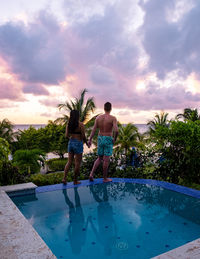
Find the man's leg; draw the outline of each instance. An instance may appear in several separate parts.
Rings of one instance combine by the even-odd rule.
[[[89,179],[90,181],[94,181],[93,180],[94,173],[102,161],[103,160],[103,156],[98,156],[98,157],[94,163],[92,170],[90,174]]]
[[[109,165],[110,160],[110,156],[104,156],[103,159],[103,180],[104,182],[108,182],[113,181],[111,179],[107,178],[108,167]]]

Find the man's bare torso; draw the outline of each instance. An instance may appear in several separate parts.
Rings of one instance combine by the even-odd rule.
[[[106,136],[112,136],[113,126],[116,120],[117,119],[113,116],[109,114],[102,114],[104,115],[99,115],[96,120],[97,126],[98,129],[99,127],[99,135]]]

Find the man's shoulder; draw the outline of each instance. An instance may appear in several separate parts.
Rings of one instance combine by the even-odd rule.
[[[104,117],[105,115],[106,114],[101,114],[97,116],[96,119],[97,120],[98,120]]]
[[[111,115],[110,115],[113,121],[116,120],[117,120],[115,116]]]
[[[110,118],[108,119],[113,121],[116,120],[116,117],[110,114],[109,115],[107,114],[101,114],[97,116],[96,120],[100,120],[106,118]]]

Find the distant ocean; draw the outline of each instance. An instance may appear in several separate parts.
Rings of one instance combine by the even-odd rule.
[[[17,125],[18,124],[14,125],[14,131],[22,130],[26,130],[27,129],[31,126],[32,126],[37,129],[42,128],[46,126],[46,124],[19,124]],[[135,124],[135,125],[138,129],[140,133],[144,133],[146,130],[147,132],[148,126],[145,124]]]

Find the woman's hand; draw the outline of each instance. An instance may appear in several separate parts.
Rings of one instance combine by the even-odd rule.
[[[92,142],[93,141],[89,140],[87,145],[89,149],[91,146]]]

